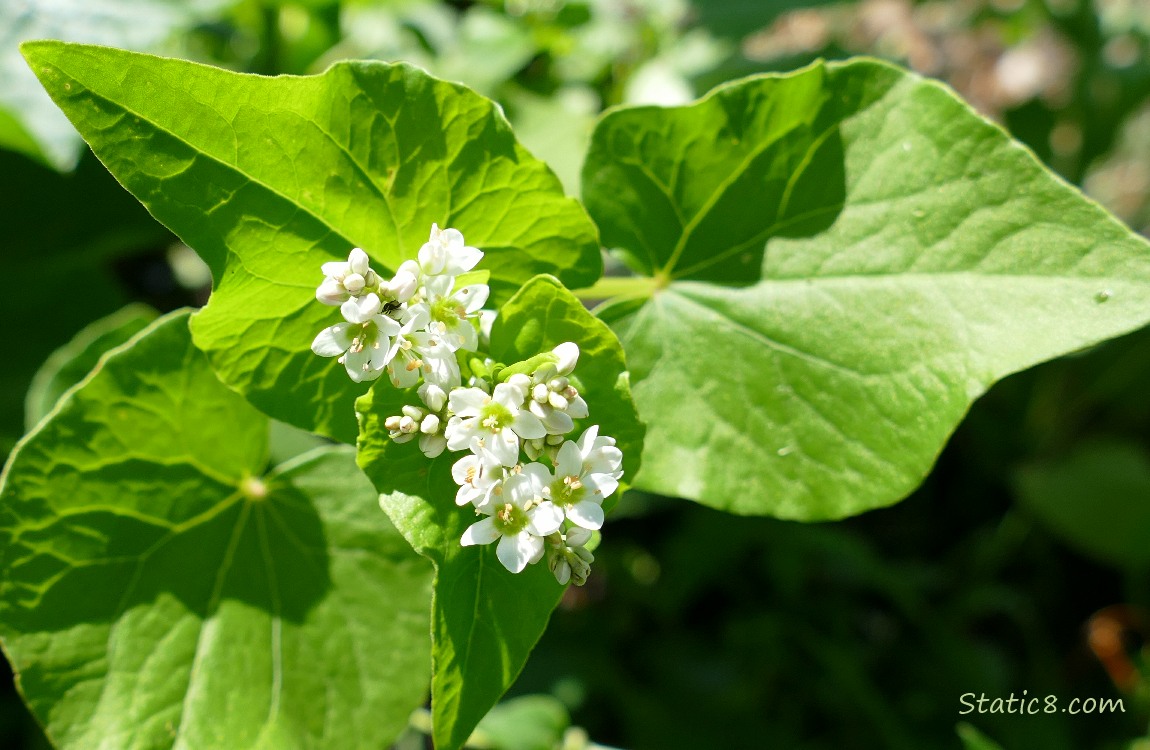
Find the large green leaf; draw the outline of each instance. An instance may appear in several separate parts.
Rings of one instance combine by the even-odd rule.
[[[598,124],[583,175],[584,197],[608,247],[619,248],[637,272],[652,277],[632,285],[633,298],[603,308],[627,348],[640,412],[650,425],[639,488],[685,497],[732,512],[802,519],[837,518],[895,502],[917,487],[973,400],[1004,375],[1143,325],[1150,319],[1150,255],[1146,243],[1042,167],[1030,153],[939,85],[874,60],[816,65],[791,75],[755,77],[724,86],[686,108],[619,108]]]
[[[1150,568],[1150,457],[1135,443],[1108,441],[1084,444],[1057,462],[1050,461],[1024,466],[1015,477],[1016,490],[1020,500],[1044,523],[1076,549],[1110,564],[1137,569]]]
[[[381,494],[380,504],[415,549],[432,560],[437,570],[432,603],[432,706],[435,746],[441,750],[460,748],[472,730],[515,679],[540,636],[563,591],[544,564],[532,565],[518,575],[507,572],[496,558],[494,546],[463,548],[459,539],[475,517],[453,503],[457,488],[449,470],[460,454],[445,453],[429,462],[413,443],[395,444],[382,423],[406,403],[418,403],[413,391],[401,392],[382,379],[356,406],[361,418],[358,460]],[[576,341],[583,351],[575,371],[591,414],[585,423],[601,425],[601,434],[614,436],[624,454],[625,481],[638,471],[643,431],[631,400],[622,349],[612,330],[585,310],[578,300],[554,278],[540,275],[503,306],[492,334],[491,355],[507,365],[535,355],[566,341]]]
[[[112,173],[163,222],[201,255],[212,269],[215,290],[205,309],[193,318],[193,336],[225,383],[243,392],[256,406],[277,419],[349,442],[355,437],[354,398],[363,392],[337,364],[310,353],[311,339],[338,318],[338,312],[313,300],[322,262],[345,258],[353,245],[363,247],[382,269],[393,269],[417,253],[433,222],[462,230],[469,244],[483,248],[495,299],[503,299],[536,272],[554,272],[573,286],[591,283],[602,269],[594,227],[576,201],[564,197],[555,175],[518,145],[500,111],[491,101],[404,64],[339,63],[320,76],[269,78],[238,74],[186,62],[87,46],[42,41],[21,48],[42,82]]]
[[[56,350],[44,363],[34,377],[25,400],[25,428],[29,430],[52,409],[66,391],[81,381],[96,365],[104,353],[126,342],[150,324],[158,315],[152,308],[142,304],[131,304],[112,314],[87,325],[66,345]]]
[[[0,4],[0,147],[14,149],[61,169],[72,169],[83,145],[80,137],[43,91],[21,58],[17,46],[24,40],[52,38],[119,46],[154,52],[174,49],[173,38],[176,33],[212,16],[236,0],[44,0],[14,0]]]
[[[0,632],[25,698],[56,744],[65,748],[266,747],[381,747],[397,735],[426,690],[428,569],[375,508],[375,494],[346,446],[313,452],[265,473],[269,421],[216,379],[205,357],[191,345],[186,312],[167,316],[106,358],[15,450],[0,485]]]

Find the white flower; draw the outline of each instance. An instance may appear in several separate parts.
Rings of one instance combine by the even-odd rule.
[[[586,465],[579,445],[567,440],[555,455],[555,472],[547,477],[547,484],[542,495],[564,510],[566,518],[576,525],[589,530],[601,529],[604,519],[602,501],[618,488],[618,480],[609,473],[593,471]]]
[[[449,393],[449,408],[455,415],[449,421],[446,432],[449,450],[461,450],[470,446],[473,438],[480,438],[502,465],[510,467],[516,465],[519,455],[519,439],[542,438],[546,433],[542,423],[531,413],[522,409],[525,394],[519,386],[501,382],[490,395],[477,388],[458,388]]]
[[[422,375],[426,381],[448,391],[461,383],[461,374],[454,354],[439,336],[429,333],[425,329],[429,320],[427,310],[419,305],[405,311],[402,325],[396,336],[396,356],[386,367],[392,383],[396,388],[405,389],[415,384]]]
[[[453,480],[460,486],[456,496],[456,504],[462,506],[470,503],[478,509],[487,509],[489,499],[494,491],[500,487],[506,474],[505,470],[483,446],[482,442],[477,439],[472,446],[473,451],[456,462],[452,467]]]
[[[396,347],[392,340],[399,332],[401,326],[387,316],[379,314],[381,307],[379,299],[375,294],[369,294],[362,298],[347,300],[341,308],[346,321],[321,330],[312,343],[311,348],[314,353],[327,357],[339,357],[351,379],[357,383],[376,379],[396,354]]]
[[[446,275],[427,279],[425,286],[425,297],[417,306],[426,308],[429,319],[428,330],[438,334],[453,351],[461,349],[475,352],[479,342],[478,331],[472,321],[477,318],[480,309],[487,300],[489,292],[487,285],[481,284],[468,285],[452,293],[454,278]]]
[[[433,223],[428,242],[423,245],[418,252],[419,264],[423,273],[430,276],[442,275],[456,276],[474,268],[483,256],[482,250],[465,245],[463,236],[458,230],[450,228],[441,230]]]
[[[558,531],[564,519],[560,510],[550,503],[540,499],[537,475],[525,467],[523,473],[513,474],[504,481],[499,499],[488,504],[491,514],[471,525],[462,535],[461,545],[468,546],[498,541],[496,556],[511,573],[519,573],[528,565],[541,559],[545,550],[544,538]]]
[[[316,290],[316,298],[322,303],[334,306],[342,304],[350,298],[361,293],[364,288],[375,285],[378,281],[376,274],[370,268],[368,255],[361,248],[352,248],[347,262],[325,262],[320,269],[326,277]]]
[[[577,442],[582,459],[584,471],[588,473],[599,474],[605,474],[617,480],[621,478],[624,473],[621,469],[622,459],[622,452],[617,448],[615,439],[611,437],[598,435],[598,425],[593,425],[584,431]],[[604,493],[605,497],[611,493]]]

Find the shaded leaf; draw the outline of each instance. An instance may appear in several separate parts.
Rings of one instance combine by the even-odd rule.
[[[1074,547],[1093,557],[1118,566],[1141,568],[1150,567],[1150,457],[1135,444],[1107,442],[1081,445],[1071,454],[1055,462],[1046,462],[1023,467],[1014,478],[1017,496],[1043,523]]]
[[[216,379],[203,355],[191,345],[186,311],[167,316],[108,357],[13,453],[0,489],[0,634],[26,701],[59,747],[321,747],[382,746],[394,738],[424,694],[427,651],[426,610],[430,572],[375,508],[375,494],[346,448],[316,451],[265,473],[269,421]]]
[[[104,353],[126,342],[150,324],[158,315],[152,308],[141,304],[133,304],[86,326],[67,344],[54,352],[41,367],[34,377],[25,400],[25,429],[29,430],[53,408],[64,392],[81,381],[95,366]]]
[[[617,247],[635,271],[652,277],[643,296],[604,309],[628,350],[637,403],[650,428],[638,488],[685,497],[728,511],[809,520],[841,517],[896,502],[918,485],[973,400],[1006,374],[1144,325],[1150,318],[1150,256],[1145,242],[1045,169],[1029,152],[973,112],[944,87],[874,60],[815,65],[791,75],[754,77],[719,88],[695,104],[678,108],[622,108],[608,113],[597,126],[583,174],[584,197],[608,247]]]

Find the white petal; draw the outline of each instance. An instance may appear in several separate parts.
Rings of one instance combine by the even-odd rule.
[[[324,262],[321,266],[321,271],[325,276],[333,278],[337,280],[342,279],[346,274],[350,272],[350,266],[347,262],[341,261]]]
[[[519,438],[512,430],[504,429],[491,436],[487,443],[487,447],[490,452],[503,466],[512,467],[518,463],[519,453]]]
[[[542,551],[543,541],[525,531],[518,534],[501,538],[497,547],[497,556],[501,563],[512,573],[520,573],[536,554]]]
[[[564,512],[552,503],[547,501],[528,512],[530,520],[527,528],[534,534],[543,537],[547,536],[558,531],[564,520]]]
[[[539,418],[528,411],[520,411],[516,416],[510,428],[521,437],[526,438],[541,438],[545,436],[547,432]]]
[[[570,399],[566,412],[569,416],[578,419],[586,418],[589,414],[589,410],[585,400],[581,396],[577,396],[571,400]]]
[[[521,475],[529,478],[534,484],[537,493],[541,492],[543,488],[550,484],[554,478],[551,473],[543,464],[536,462],[532,462],[523,466],[521,470]]]
[[[317,287],[316,294],[317,300],[325,304],[333,306],[337,306],[349,299],[349,294],[341,282],[337,279],[328,277]]]
[[[462,287],[452,296],[462,304],[469,315],[474,313],[481,309],[489,295],[489,287],[484,284],[475,284]]]
[[[443,272],[456,276],[471,270],[479,263],[483,256],[483,252],[476,248],[469,246],[464,246],[457,248],[450,248]]]
[[[593,535],[591,530],[585,529],[581,527],[572,527],[566,531],[564,535],[566,544],[571,547],[580,547],[586,545],[591,539]]]
[[[478,416],[490,397],[485,392],[478,388],[458,388],[449,392],[449,408],[456,415],[462,417],[473,417]]]
[[[582,472],[582,457],[576,444],[570,441],[565,441],[559,450],[556,457],[556,477],[563,477],[573,476],[578,477]]]
[[[467,455],[455,462],[452,466],[451,473],[456,484],[463,485],[468,484],[468,478],[469,474],[473,477],[478,477],[482,468],[478,456],[472,455]]]
[[[571,417],[567,413],[556,410],[552,410],[542,420],[545,429],[549,435],[566,435],[574,429],[574,423]],[[537,403],[533,401],[529,403]]]
[[[420,450],[429,458],[434,458],[442,454],[446,447],[446,440],[442,435],[434,434],[426,434],[421,436],[419,444]]]
[[[346,322],[323,329],[314,339],[311,346],[312,351],[318,355],[326,357],[338,356],[347,350],[350,346],[353,338],[350,334],[350,327]]]
[[[486,517],[468,527],[462,536],[461,541],[461,546],[468,546],[489,544],[499,538],[501,535],[495,526],[493,517]]]
[[[551,352],[559,358],[556,364],[559,375],[566,375],[573,371],[577,363],[580,352],[578,345],[573,342],[565,342],[555,347]]]
[[[577,525],[586,529],[597,530],[601,528],[604,521],[604,513],[601,506],[591,500],[584,500],[566,509],[566,517]]]
[[[617,479],[608,474],[600,473],[594,473],[583,476],[582,480],[584,486],[589,494],[600,502],[605,498],[609,496],[617,490],[619,483]]]
[[[400,332],[401,328],[398,322],[387,316],[381,314],[373,317],[372,319],[381,333],[390,338],[396,337]]]
[[[454,451],[467,449],[473,439],[477,437],[477,421],[474,417],[466,419],[454,416],[449,419],[445,432],[448,443],[448,448]]]
[[[586,459],[594,447],[595,440],[598,434],[599,425],[592,425],[586,429],[578,439],[577,443],[584,459]]]
[[[519,409],[523,405],[525,398],[525,394],[522,388],[516,385],[509,383],[502,383],[495,386],[492,395],[492,399],[496,402],[514,411]]]
[[[341,313],[348,322],[360,324],[367,322],[380,313],[382,305],[378,296],[372,292],[362,297],[350,299],[341,306]]]

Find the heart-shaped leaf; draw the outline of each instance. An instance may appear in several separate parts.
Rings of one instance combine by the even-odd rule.
[[[1150,317],[1150,253],[1145,242],[1045,169],[1032,154],[939,85],[875,60],[817,64],[795,74],[759,76],[722,86],[695,104],[676,108],[621,108],[608,113],[598,124],[582,177],[585,201],[608,247],[618,248],[635,271],[651,278],[632,283],[633,296],[603,309],[626,347],[640,412],[650,425],[639,488],[689,498],[731,512],[810,520],[841,517],[895,502],[917,487],[969,406],[990,384],[1010,373],[1146,324]]]
[[[374,492],[346,447],[320,449],[266,472],[269,421],[216,379],[205,357],[191,343],[186,312],[167,316],[106,358],[14,451],[0,489],[0,634],[26,700],[55,743],[62,748],[281,747],[383,747],[399,733],[425,693],[428,649],[426,612],[431,571],[377,511]]]
[[[193,335],[219,376],[267,414],[294,425],[351,443],[356,435],[353,400],[363,392],[338,365],[310,353],[310,342],[321,329],[339,320],[338,312],[314,300],[322,262],[345,259],[352,246],[365,248],[379,269],[396,269],[403,259],[415,257],[434,223],[460,229],[469,244],[483,249],[494,298],[501,301],[537,272],[552,272],[572,286],[587,285],[600,276],[601,264],[594,226],[576,201],[565,197],[556,177],[517,143],[497,105],[462,86],[441,81],[410,65],[372,62],[338,63],[319,76],[266,78],[112,49],[38,41],[21,47],[32,69],[105,165],[151,212],[205,259],[213,273],[214,289],[207,306],[192,319]]]

